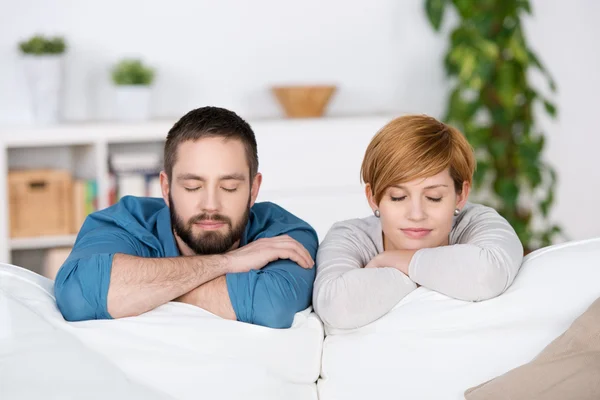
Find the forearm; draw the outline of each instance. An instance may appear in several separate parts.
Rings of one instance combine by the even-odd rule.
[[[496,296],[503,292],[511,283],[518,267],[511,266],[512,262],[502,255],[502,250],[487,250],[474,245],[463,244],[447,246],[422,250],[415,254],[409,268],[409,276],[413,281],[430,289],[460,300],[475,301],[488,299]]]
[[[199,307],[223,318],[232,320],[236,320],[236,316],[229,296],[225,276],[221,276],[211,281],[206,283],[175,299],[175,301],[191,304]]]
[[[362,268],[351,270],[340,275],[332,276],[320,275],[315,285],[314,307],[324,323],[335,328],[348,329],[361,327],[378,319],[387,313],[404,297],[416,289],[416,284],[401,272],[393,268]]]
[[[138,315],[151,310],[176,298],[222,275],[227,272],[226,259],[221,256],[203,256],[164,258],[149,258],[139,257],[122,254],[115,254],[112,265],[107,300],[107,308],[110,315],[114,318],[118,318]]]
[[[419,250],[414,256],[409,267],[409,275],[412,280],[428,288],[458,299],[470,301],[484,300],[500,295],[512,284],[520,268],[523,257],[523,247],[514,230],[506,220],[490,207],[475,206],[468,209],[462,216],[450,236],[451,245]]]

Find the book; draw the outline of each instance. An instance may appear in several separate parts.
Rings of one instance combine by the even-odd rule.
[[[97,182],[92,179],[75,179],[73,182],[73,217],[72,219],[73,223],[72,232],[77,233],[83,224],[88,215],[94,212],[98,209],[98,203]]]

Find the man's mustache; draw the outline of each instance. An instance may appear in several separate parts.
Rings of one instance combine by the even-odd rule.
[[[202,221],[214,221],[223,222],[228,224],[231,225],[231,220],[227,217],[220,214],[210,214],[204,213],[193,217],[190,219],[190,223],[193,224],[198,223]]]

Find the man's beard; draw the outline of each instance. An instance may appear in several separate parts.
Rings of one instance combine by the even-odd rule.
[[[189,219],[187,223],[182,220],[177,212],[171,195],[169,193],[170,212],[171,223],[176,234],[194,253],[198,255],[221,254],[229,251],[236,242],[241,239],[249,218],[250,206],[250,200],[243,216],[237,224],[233,227],[231,219],[220,214],[209,214],[205,213],[199,214]],[[224,222],[227,226],[227,233],[222,233],[215,231],[207,231],[201,234],[194,235],[193,228],[193,224],[197,223],[205,220]]]

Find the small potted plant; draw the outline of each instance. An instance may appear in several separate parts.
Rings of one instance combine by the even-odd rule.
[[[154,80],[155,74],[154,69],[146,65],[140,59],[123,59],[116,64],[112,70],[112,79],[115,86],[116,96],[116,115],[121,120],[131,121],[148,119],[150,115],[151,86]]]
[[[48,37],[37,34],[19,43],[19,49],[22,55],[22,62],[31,93],[35,120],[39,123],[46,124],[51,124],[59,122],[60,118],[61,98],[62,94],[64,54],[67,48],[63,37]]]

